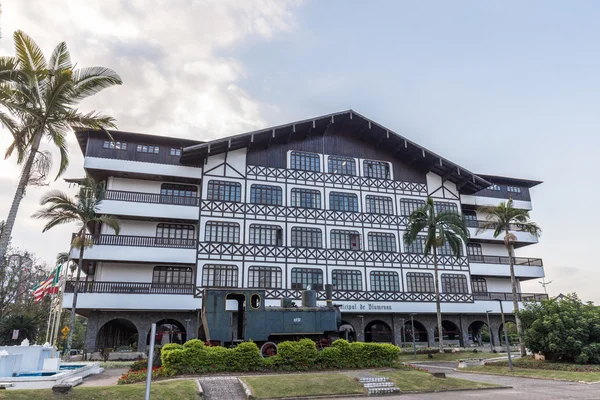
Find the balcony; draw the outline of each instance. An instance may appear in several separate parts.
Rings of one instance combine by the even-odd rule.
[[[148,176],[171,177],[197,179],[201,179],[202,169],[194,167],[180,165],[176,165],[169,163],[160,163],[157,161],[139,161],[132,158],[129,159],[125,158],[121,159],[115,158],[103,158],[105,157],[114,156],[114,154],[109,154],[108,156],[104,155],[98,156],[86,155],[84,162],[84,169],[89,170],[110,171],[117,175],[124,174],[138,174],[142,176]]]
[[[469,231],[471,238],[487,242],[503,242],[504,236],[502,235],[495,238],[491,229],[486,229],[482,232],[478,232],[479,228],[490,221],[480,220],[465,219],[465,223]],[[538,239],[534,235],[520,230],[517,226],[511,225],[509,232],[515,236],[515,247],[520,247],[524,245],[538,243]]]
[[[513,297],[512,293],[498,292],[493,292],[477,293],[473,292],[473,297],[475,301],[480,300],[489,300],[496,301],[500,300],[505,301],[512,301]],[[517,300],[522,302],[535,301],[535,302],[549,299],[548,294],[534,293],[517,293]]]
[[[92,246],[85,249],[84,258],[89,260],[110,261],[149,262],[172,263],[181,263],[196,264],[196,239],[189,239],[167,238],[140,236],[97,234],[87,234],[86,239]],[[73,249],[72,256],[76,260],[79,256],[79,249]]]
[[[469,255],[468,258],[470,265],[470,270],[472,275],[510,277],[509,257],[505,256],[475,255]],[[545,277],[542,259],[536,258],[513,257],[513,261],[515,276],[523,280],[537,278],[541,278]]]
[[[76,285],[78,289],[78,293],[102,293],[125,294],[160,294],[183,295],[192,295],[194,292],[194,285],[178,284],[160,284],[132,282],[120,282],[98,281],[89,282],[79,281],[67,281],[65,285],[65,293],[73,293]]]
[[[493,197],[487,196],[483,193],[477,193],[479,194],[469,195],[461,194],[461,204],[475,206],[497,206],[503,202],[507,202],[509,197],[503,198]],[[532,204],[531,200],[521,199],[515,199],[513,193],[513,205],[515,208],[524,209],[530,211],[532,210]]]
[[[115,215],[122,215],[138,217],[191,220],[198,220],[199,206],[200,201],[198,197],[169,196],[160,194],[112,190],[106,190],[104,199],[99,206],[99,212],[104,214]]]

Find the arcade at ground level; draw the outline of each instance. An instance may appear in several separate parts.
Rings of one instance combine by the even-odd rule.
[[[160,344],[173,343],[183,343],[187,340],[196,338],[205,339],[204,333],[198,311],[180,312],[112,311],[89,311],[85,347],[86,351],[91,352],[107,348],[118,350],[126,349],[139,352],[145,352],[150,341],[150,330],[153,323],[157,324],[156,342]],[[400,346],[404,344],[412,345],[414,336],[414,341],[417,346],[434,347],[438,340],[438,332],[435,314],[414,314],[412,325],[410,314],[367,314],[343,313],[339,336],[352,341],[385,342]],[[489,345],[490,336],[494,347],[504,344],[501,318],[497,315],[489,315],[490,327],[488,327],[486,314],[443,314],[443,344],[464,347]],[[514,317],[509,314],[506,318],[507,323],[514,323]]]

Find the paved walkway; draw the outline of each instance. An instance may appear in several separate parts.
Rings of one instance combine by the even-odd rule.
[[[110,369],[105,369],[103,373],[99,374],[90,375],[83,380],[82,386],[110,386],[116,384],[121,375],[126,374],[129,368],[114,368]]]

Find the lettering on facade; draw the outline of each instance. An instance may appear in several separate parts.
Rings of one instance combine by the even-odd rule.
[[[352,304],[344,304],[339,307],[343,311],[363,311],[367,310],[372,311],[391,311],[393,306],[388,305],[384,305],[372,303],[356,303]]]

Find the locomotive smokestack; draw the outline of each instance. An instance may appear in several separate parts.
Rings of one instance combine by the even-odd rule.
[[[333,285],[331,284],[327,284],[325,285],[326,297],[326,302],[327,306],[332,306],[332,300],[333,294],[332,296],[333,290]]]
[[[317,291],[313,290],[308,289],[310,290],[304,290],[302,293],[302,306],[305,307],[316,307],[316,303],[317,297],[316,292]]]

